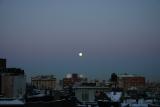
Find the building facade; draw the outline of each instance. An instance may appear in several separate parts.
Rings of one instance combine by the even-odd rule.
[[[96,91],[100,91],[105,92],[109,91],[109,88],[107,87],[96,87],[88,86],[85,86],[81,87],[75,87],[73,88],[75,93],[75,95],[79,101],[84,102],[91,102],[95,101],[95,97]]]
[[[121,89],[122,88],[126,90],[131,89],[141,89],[145,87],[145,77],[141,76],[133,75],[129,75],[125,74],[127,75],[119,75],[118,78],[118,85]]]
[[[24,72],[25,71],[18,68],[7,68],[6,71],[0,74],[1,76],[1,97],[9,98],[13,98],[22,97],[25,95],[26,89],[26,76]]]
[[[75,84],[85,80],[88,80],[82,76],[84,75],[79,75],[75,73],[71,74],[67,74],[65,78],[63,78],[63,87],[70,86],[76,85]]]
[[[46,75],[44,76],[40,75],[42,76],[36,76],[31,78],[31,84],[36,88],[42,90],[54,90],[56,87],[56,77],[55,79],[54,75]]]

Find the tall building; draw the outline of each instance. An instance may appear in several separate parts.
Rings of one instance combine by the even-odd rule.
[[[6,67],[6,59],[0,58],[0,96],[2,91],[1,88],[2,90],[2,78],[1,73],[5,71]]]
[[[118,83],[119,87],[125,89],[125,90],[132,89],[140,89],[144,88],[145,84],[145,77],[141,76],[133,75],[124,74],[126,75],[119,75],[118,78]]]
[[[54,90],[56,87],[56,77],[55,79],[54,75],[42,75],[40,76],[36,76],[31,78],[31,84],[36,88],[42,90]]]
[[[4,71],[6,68],[6,59],[4,59],[0,58],[0,71]]]
[[[22,97],[25,95],[26,85],[26,77],[24,72],[25,71],[18,68],[6,68],[6,71],[2,73],[0,73],[1,79],[1,85],[0,89],[1,93],[1,97],[9,98],[13,98]]]

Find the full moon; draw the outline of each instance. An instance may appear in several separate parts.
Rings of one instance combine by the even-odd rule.
[[[80,53],[77,55],[81,56],[84,54]]]

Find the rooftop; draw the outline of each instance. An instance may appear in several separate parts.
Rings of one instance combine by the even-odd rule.
[[[14,99],[0,99],[0,105],[24,105],[24,102],[20,101],[22,100]]]
[[[117,76],[121,78],[124,77],[144,77],[142,76],[131,74],[122,74]]]
[[[39,76],[31,77],[32,80],[52,80],[50,79],[54,80],[52,79],[56,80],[55,79],[54,75],[41,75]]]

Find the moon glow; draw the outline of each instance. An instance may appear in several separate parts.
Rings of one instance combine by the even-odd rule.
[[[81,57],[82,55],[83,57],[83,53],[80,52],[80,53],[77,54]]]

